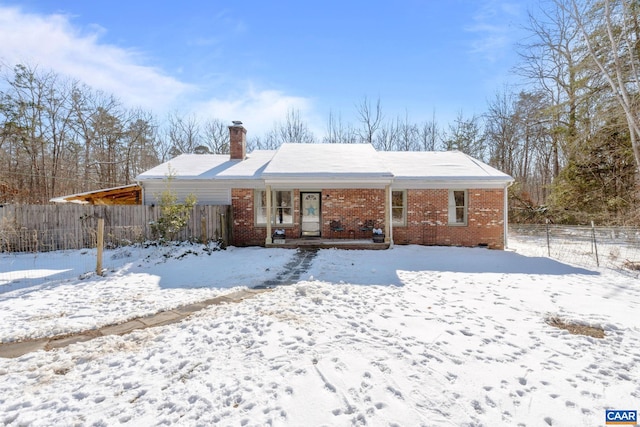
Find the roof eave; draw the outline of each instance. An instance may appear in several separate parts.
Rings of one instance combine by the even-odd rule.
[[[394,179],[392,187],[397,188],[428,189],[475,188],[504,188],[514,181],[512,177],[483,177],[479,178],[475,177],[438,177],[430,178],[420,177],[412,178],[402,177]]]
[[[266,180],[275,179],[299,179],[303,180],[328,179],[338,180],[345,179],[356,179],[360,180],[379,179],[387,179],[389,180],[394,178],[393,174],[388,172],[370,173],[348,173],[340,172],[334,173],[330,172],[314,173],[278,173],[270,172],[268,173],[263,173],[260,177]]]

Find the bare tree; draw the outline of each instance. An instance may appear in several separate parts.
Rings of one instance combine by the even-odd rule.
[[[408,114],[406,111],[404,119],[396,118],[396,128],[398,135],[396,147],[393,147],[398,151],[415,151],[419,149],[418,140],[419,131],[415,124],[409,122]]]
[[[614,97],[623,109],[629,131],[631,143],[638,171],[640,171],[640,113],[637,98],[640,88],[640,68],[638,54],[638,42],[640,34],[638,19],[640,5],[634,1],[612,0],[586,0],[582,2],[571,0],[570,5],[556,0],[573,18],[587,48],[589,57],[604,77],[610,87]]]
[[[262,142],[262,149],[275,149],[283,143],[314,143],[315,139],[314,135],[309,129],[307,124],[301,119],[299,110],[293,109],[289,109],[284,122],[276,122],[273,128]]]
[[[3,202],[30,203],[46,203],[54,196],[129,183],[141,167],[146,169],[158,163],[154,145],[155,134],[151,115],[138,110],[126,110],[115,99],[50,71],[42,71],[27,65],[16,65],[12,74],[6,71],[0,93],[0,184],[2,191],[0,198]]]
[[[211,153],[216,154],[229,154],[229,134],[228,127],[222,120],[216,119],[211,119],[204,123],[204,135],[205,143]]]
[[[423,122],[418,128],[418,133],[419,149],[422,151],[433,151],[437,149],[439,142],[440,136],[440,132],[435,117],[435,110],[433,115],[432,120]]]
[[[488,111],[485,116],[485,137],[489,154],[489,163],[508,174],[514,175],[516,171],[516,163],[518,159],[523,157],[520,150],[521,134],[522,129],[517,110],[517,102],[514,98],[514,94],[506,90],[504,92],[496,94],[493,100],[489,102]]]
[[[530,35],[527,43],[521,45],[519,51],[522,61],[520,66],[516,67],[516,72],[532,83],[550,99],[548,113],[553,121],[556,131],[550,141],[552,145],[552,155],[553,175],[557,176],[563,164],[563,156],[570,156],[576,142],[577,134],[577,112],[581,89],[585,80],[580,76],[584,71],[582,64],[584,56],[578,48],[579,40],[577,29],[563,4],[568,0],[555,0],[550,7],[540,7],[537,16],[530,12],[527,30]]]
[[[459,112],[457,117],[453,125],[449,124],[449,130],[443,139],[444,147],[447,150],[457,150],[480,160],[484,160],[485,155],[484,136],[481,128],[480,119],[475,115],[467,119],[464,117],[462,112]]]
[[[119,182],[130,183],[139,174],[158,164],[158,156],[154,144],[156,137],[156,128],[153,117],[151,113],[137,109],[129,112],[124,135],[124,145],[127,150],[119,155],[122,157],[122,169],[119,175]]]
[[[168,114],[167,123],[166,136],[171,147],[170,154],[174,157],[179,154],[194,153],[196,147],[201,145],[200,127],[197,119],[194,115],[188,116],[183,116],[176,112]]]
[[[330,110],[327,125],[327,134],[323,139],[323,143],[356,143],[360,140],[356,130],[349,124],[344,124],[341,115],[335,116]]]
[[[14,145],[11,149],[15,157],[4,172],[8,181],[15,183],[15,188],[26,201],[44,203],[57,191],[63,170],[63,163],[71,137],[71,116],[70,107],[72,100],[71,89],[75,83],[50,71],[41,71],[36,67],[17,65],[11,74],[5,75],[6,90],[1,93],[0,114],[3,124],[3,141],[11,141]]]
[[[72,106],[74,117],[72,125],[79,141],[82,141],[82,159],[79,166],[81,173],[84,188],[95,188],[100,179],[98,170],[99,160],[104,157],[103,148],[100,141],[105,130],[100,125],[100,115],[113,111],[115,115],[122,107],[117,99],[102,92],[93,90],[85,85],[78,85],[74,88],[72,96],[73,102]],[[108,183],[100,183],[106,185]]]
[[[358,116],[362,124],[362,128],[360,132],[360,138],[361,142],[373,144],[376,135],[376,131],[380,128],[383,120],[383,116],[381,107],[380,98],[377,99],[375,106],[372,106],[368,98],[365,96],[361,103],[356,106]]]
[[[553,133],[553,123],[547,116],[548,107],[546,94],[540,93],[519,92],[515,108],[520,136],[520,155],[515,157],[514,175],[522,185],[522,190],[530,194],[530,200],[536,204],[540,204],[545,202],[549,187],[555,175],[553,170],[554,164],[552,160],[554,156]]]
[[[375,137],[373,144],[376,150],[383,151],[393,151],[397,146],[399,136],[398,134],[398,130],[395,124],[392,122],[385,125],[381,126]]]
[[[266,136],[255,135],[247,139],[247,151],[260,150],[270,150],[275,149],[279,146],[275,144],[271,145],[272,141]]]
[[[104,183],[111,187],[115,186],[119,184],[118,173],[118,163],[122,161],[119,157],[119,153],[125,151],[124,146],[124,130],[127,119],[125,111],[118,109],[109,110],[99,109],[94,116],[92,123],[96,145],[95,143],[96,150],[93,157],[95,165],[97,169],[100,182]]]

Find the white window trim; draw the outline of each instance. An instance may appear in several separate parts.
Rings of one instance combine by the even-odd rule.
[[[294,218],[294,207],[295,203],[293,190],[279,189],[271,189],[272,197],[271,215],[272,223],[272,227],[290,228],[294,226],[295,219]],[[275,206],[274,202],[277,192],[287,192],[291,193],[290,199],[291,201],[291,214],[292,218],[291,223],[277,223],[276,220],[277,216],[276,214],[278,206]],[[262,195],[267,189],[256,189],[254,192],[254,223],[256,227],[266,227],[267,225],[266,221],[259,222],[258,220],[259,216],[258,211],[263,208],[260,203]]]
[[[391,218],[394,226],[402,227],[407,225],[407,190],[402,190],[396,189],[392,191],[391,204]],[[393,192],[402,192],[403,196],[402,209],[402,221],[393,221],[393,210],[395,206],[393,206]]]
[[[448,196],[448,226],[468,226],[468,209],[469,205],[468,198],[468,190],[464,189],[449,189]],[[457,206],[456,207],[454,193],[459,191],[464,191],[464,222],[457,222],[456,210]]]

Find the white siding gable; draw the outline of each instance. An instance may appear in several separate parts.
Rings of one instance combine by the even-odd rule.
[[[198,205],[231,205],[231,189],[216,187],[214,181],[210,180],[173,180],[170,185],[171,190],[176,194],[179,202],[184,202],[186,196],[192,193],[196,196]],[[146,205],[156,204],[161,193],[167,189],[167,184],[166,180],[150,180],[144,182],[143,203]]]

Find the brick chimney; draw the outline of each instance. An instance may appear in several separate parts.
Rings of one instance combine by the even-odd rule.
[[[229,126],[230,142],[230,159],[235,160],[244,160],[246,156],[246,129],[242,125],[242,121],[233,121],[233,125]]]

